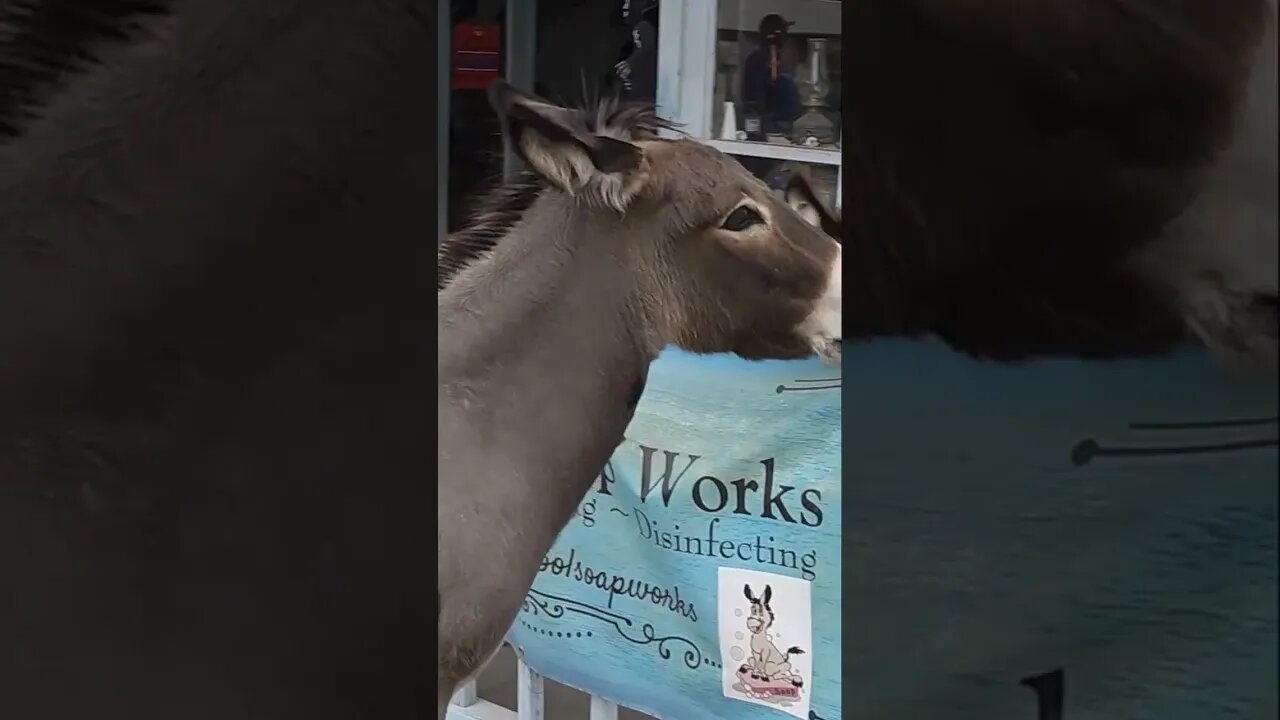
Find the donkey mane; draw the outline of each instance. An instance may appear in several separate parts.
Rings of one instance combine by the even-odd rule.
[[[468,224],[461,230],[451,235],[441,243],[438,249],[438,290],[443,289],[451,279],[469,265],[484,256],[494,248],[545,188],[547,184],[528,171],[523,171],[510,182],[497,184],[477,199]]]
[[[0,142],[21,134],[23,125],[38,118],[40,108],[66,81],[68,76],[99,63],[101,48],[112,43],[125,44],[142,37],[144,20],[165,16],[171,12],[173,0],[8,0],[0,3]]]
[[[493,250],[548,185],[546,181],[529,172],[523,172],[509,182],[498,182],[478,199],[467,225],[441,242],[438,251],[438,290],[443,289],[458,273]],[[656,138],[660,130],[677,128],[675,124],[659,117],[651,103],[624,103],[617,96],[602,96],[587,99],[580,107],[572,109],[566,120],[574,131],[583,135],[598,135],[624,140]]]

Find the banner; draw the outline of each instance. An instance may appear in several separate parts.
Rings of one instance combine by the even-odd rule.
[[[1275,716],[1277,663],[1277,383],[1232,380],[1199,351],[1161,360],[1115,362],[1043,361],[1011,366],[973,361],[930,343],[882,343],[848,352],[845,367],[846,506],[844,568],[853,589],[844,604],[854,640],[844,658],[850,683],[843,718],[957,720],[1247,720]]]
[[[767,720],[790,717],[819,720],[840,718],[840,371],[815,361],[749,363],[730,356],[699,357],[672,351],[656,361],[627,436],[544,563],[509,638],[533,669],[548,677],[668,720]]]
[[[847,349],[843,377],[816,363],[761,363],[669,353],[657,362],[628,437],[546,560],[510,637],[536,672],[667,720],[899,719],[960,720],[1191,720],[1275,717],[1277,704],[1277,383],[1233,381],[1197,352],[1158,361],[1109,362],[1044,361],[1013,366],[973,361],[932,342],[880,342]],[[847,704],[841,709],[841,622],[849,624]],[[850,597],[840,598],[841,571],[849,577]],[[841,421],[848,465],[841,471]]]

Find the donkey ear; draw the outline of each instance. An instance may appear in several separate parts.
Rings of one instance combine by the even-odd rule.
[[[753,595],[749,585],[744,585],[744,594],[747,599],[752,602],[755,602],[755,599]]]
[[[841,223],[818,197],[811,184],[807,173],[798,169],[791,172],[784,194],[786,203],[809,223],[819,228],[836,239],[840,239]]]
[[[770,601],[772,595],[771,586],[767,585],[763,593],[763,604],[768,608]]]
[[[629,142],[591,133],[572,111],[518,90],[502,80],[497,80],[488,87],[489,99],[499,117],[507,140],[532,171],[568,194],[583,197],[594,204],[609,206],[621,211],[628,205],[638,191],[644,154],[641,148]]]

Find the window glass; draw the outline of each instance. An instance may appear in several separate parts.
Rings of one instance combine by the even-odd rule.
[[[840,104],[841,1],[837,0],[719,0],[717,7],[716,68],[712,111],[713,132],[718,139],[732,139],[831,149],[839,148]]]

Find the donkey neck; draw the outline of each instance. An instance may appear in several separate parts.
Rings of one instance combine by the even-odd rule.
[[[630,364],[650,362],[661,348],[650,340],[643,308],[640,275],[633,271],[635,255],[627,236],[643,231],[628,228],[621,217],[585,207],[565,194],[547,190],[531,205],[490,253],[464,270],[439,294],[440,378],[463,374],[489,360],[504,366],[502,359],[526,358],[549,353],[572,362],[575,349],[586,357],[608,356],[611,361],[631,360]]]
[[[500,542],[491,533],[502,532],[522,577],[504,579],[511,582],[531,581],[537,565],[621,440],[641,392],[649,363],[657,353],[641,340],[634,288],[638,285],[629,268],[626,238],[620,235],[622,223],[577,206],[567,198],[549,192],[532,206],[490,256],[465,269],[438,295],[441,518],[471,518],[445,533],[464,550],[468,533],[484,528],[485,536],[471,539],[480,543]],[[508,526],[493,530],[479,520],[485,516],[513,519]],[[453,571],[441,564],[442,584],[450,585]],[[464,570],[473,581],[480,570],[473,563]]]

